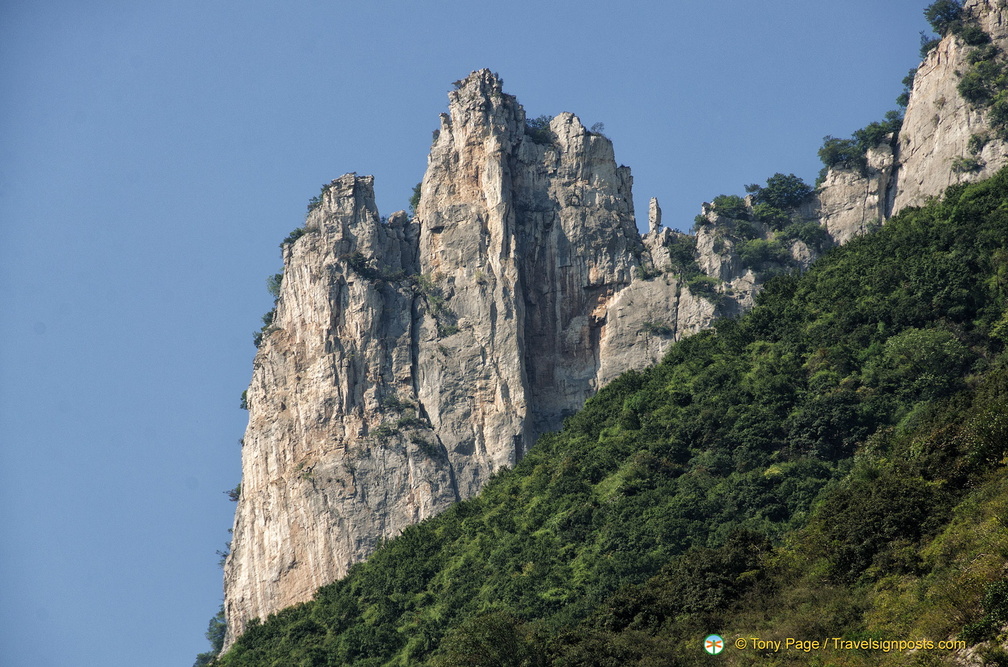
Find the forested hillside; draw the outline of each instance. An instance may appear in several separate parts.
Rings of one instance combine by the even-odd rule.
[[[964,640],[970,645],[993,638],[1008,621],[1008,539],[1002,523],[1008,520],[1008,353],[1008,170],[986,182],[951,188],[942,201],[901,212],[877,232],[831,251],[802,275],[779,276],[768,283],[754,311],[675,344],[662,363],[644,372],[627,373],[597,394],[559,433],[545,435],[516,468],[498,475],[478,496],[406,531],[308,602],[250,626],[217,665],[668,665],[704,661],[702,638],[715,631],[727,638],[726,664],[943,664],[950,651],[888,652],[860,651],[760,653],[732,648],[734,637]],[[981,647],[993,661],[999,650]]]

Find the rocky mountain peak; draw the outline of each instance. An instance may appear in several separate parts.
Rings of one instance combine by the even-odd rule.
[[[414,218],[400,212],[383,221],[375,205],[373,177],[347,174],[329,183],[313,206],[302,229],[283,244],[284,273],[275,312],[261,336],[247,395],[249,422],[243,442],[241,490],[224,577],[229,646],[250,620],[310,598],[317,588],[345,575],[350,565],[367,557],[380,542],[478,492],[495,471],[516,464],[540,434],[556,428],[602,386],[622,373],[656,363],[674,341],[708,327],[715,318],[749,309],[764,276],[791,266],[806,267],[820,249],[863,233],[897,209],[941,193],[950,182],[981,177],[1007,160],[1004,141],[991,130],[989,112],[966,103],[957,92],[957,68],[969,65],[968,45],[950,33],[921,65],[900,134],[868,152],[863,169],[833,168],[818,191],[772,224],[756,215],[753,198],[723,207],[705,204],[693,236],[662,227],[658,201],[651,199],[646,236],[636,230],[630,169],[616,163],[612,142],[567,111],[547,121],[527,118],[523,108],[490,70],[477,70],[455,84],[430,153]],[[1004,49],[1006,9],[994,0],[969,0],[965,6]],[[971,172],[949,169],[975,142],[973,135],[986,137]]]

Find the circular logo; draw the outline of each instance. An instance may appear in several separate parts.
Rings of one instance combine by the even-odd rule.
[[[722,637],[716,634],[711,634],[704,639],[704,647],[706,652],[713,655],[719,654],[724,648],[724,641]]]

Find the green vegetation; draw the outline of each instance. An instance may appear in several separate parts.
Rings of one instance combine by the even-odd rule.
[[[957,0],[936,0],[924,9],[925,18],[940,37],[952,32],[958,32],[962,24],[962,3]]]
[[[936,47],[943,37],[950,33],[958,34],[963,38],[964,24],[962,10],[962,3],[958,0],[937,0],[924,9],[924,14],[937,36],[932,36],[921,30],[920,37],[920,55],[922,59],[926,58],[932,49]],[[976,39],[975,35],[976,27],[972,26],[966,31],[969,35],[966,43],[972,43],[969,39]]]
[[[781,238],[786,241],[795,240],[799,240],[803,242],[810,248],[820,253],[824,251],[833,244],[832,240],[825,228],[813,220],[812,221],[798,222],[788,224],[782,231]]]
[[[557,433],[545,435],[515,469],[496,476],[480,495],[404,532],[339,581],[319,590],[314,600],[253,623],[217,666],[270,665],[694,664],[700,638],[717,627],[724,636],[800,637],[982,639],[997,631],[1008,615],[1003,565],[1008,558],[1008,536],[1001,523],[1008,510],[1008,352],[1008,176],[1008,169],[983,183],[950,187],[944,201],[900,213],[879,230],[833,251],[801,275],[785,275],[768,282],[751,313],[674,344],[663,362],[647,371],[626,373],[601,391]],[[855,652],[824,653],[822,665],[906,665],[907,653]],[[788,655],[751,655],[762,664],[787,665]]]
[[[779,210],[786,210],[796,208],[813,192],[813,188],[806,184],[801,178],[791,174],[785,175],[781,173],[777,173],[767,179],[765,187],[755,184],[746,186],[746,191],[753,195],[753,201],[758,204],[764,204]]]
[[[745,201],[742,197],[735,195],[722,195],[717,196],[713,199],[712,203],[716,212],[721,215],[726,217],[743,220],[748,218],[748,210],[746,206]]]
[[[648,320],[643,323],[640,332],[662,337],[667,337],[673,335],[674,331],[671,327],[666,324]]]
[[[279,299],[283,276],[283,272],[280,272],[268,277],[266,281],[268,291],[275,300]]]
[[[409,202],[409,209],[411,216],[416,214],[419,204],[422,192],[422,182],[418,182],[414,187]]]
[[[213,664],[213,660],[222,650],[227,628],[224,612],[223,603],[217,613],[210,621],[205,636],[211,644],[211,651],[199,654],[197,657],[193,667],[206,667]]]
[[[319,194],[311,198],[307,206],[307,215],[321,206],[324,196],[328,190],[332,187],[332,183],[326,183],[321,186]]]
[[[535,118],[526,120],[525,129],[525,133],[534,143],[543,145],[550,144],[554,141],[555,137],[550,127],[551,117],[547,115],[542,115]]]
[[[816,188],[820,185],[825,177],[827,170],[831,168],[859,170],[862,174],[866,174],[868,169],[867,152],[883,143],[895,141],[902,124],[903,117],[901,112],[893,110],[886,113],[884,121],[870,123],[865,127],[855,131],[850,139],[841,139],[827,135],[817,154],[824,166],[816,182]],[[905,90],[908,99],[910,94]],[[897,101],[903,100],[902,95]],[[907,85],[906,78],[903,85]]]
[[[438,336],[440,338],[451,336],[459,331],[456,314],[447,304],[447,299],[438,283],[439,275],[422,274],[415,277],[414,285],[416,290],[424,296],[429,309],[436,321]]]
[[[968,70],[962,73],[958,86],[958,91],[962,97],[978,109],[986,109],[993,129],[999,138],[1008,140],[1008,60],[1000,49],[991,43],[990,37],[978,26],[972,23],[967,23],[959,27],[958,35],[972,47],[967,56],[970,65]],[[971,138],[970,151],[974,156],[982,150],[982,143],[975,147]],[[982,168],[982,163],[974,168]]]
[[[714,210],[722,216],[718,220],[713,249],[718,253],[723,252],[729,239],[744,264],[760,274],[765,279],[795,266],[791,253],[792,241],[800,240],[817,252],[827,249],[832,243],[828,233],[816,222],[796,220],[795,211],[813,193],[814,189],[796,175],[777,173],[767,179],[764,185],[755,184],[745,185],[745,191],[751,195],[751,207],[742,197],[734,195],[720,195],[713,200]],[[699,270],[693,261],[693,270],[682,270],[692,290]],[[711,223],[705,215],[696,217],[695,231]],[[711,288],[712,298],[721,298],[720,294]]]
[[[954,159],[951,164],[951,169],[953,172],[960,173],[978,171],[982,170],[985,164],[982,160],[972,156],[968,157],[961,156]]]
[[[294,243],[298,239],[307,233],[307,230],[303,227],[298,227],[291,231],[285,238],[281,243],[281,247]]]
[[[777,239],[771,240],[758,238],[744,242],[738,246],[738,254],[743,263],[757,271],[764,271],[773,265],[779,265],[786,264],[790,258],[790,255],[785,247]]]
[[[906,77],[902,80],[903,90],[896,100],[900,108],[905,110],[908,105],[914,81],[916,76],[917,68],[915,67],[909,71]]]

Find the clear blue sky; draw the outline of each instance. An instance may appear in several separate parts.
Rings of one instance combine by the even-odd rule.
[[[0,273],[4,290],[0,332],[0,639],[4,667],[187,666],[208,646],[202,634],[222,597],[216,551],[227,541],[234,507],[222,492],[240,481],[240,439],[246,416],[237,405],[251,374],[252,334],[270,303],[264,278],[280,268],[278,241],[302,222],[306,204],[322,183],[350,171],[374,175],[382,214],[406,207],[411,188],[422,177],[431,136],[453,81],[482,66],[497,71],[531,116],[573,111],[588,125],[603,121],[619,161],[633,168],[636,209],[646,217],[648,197],[659,197],[668,226],[688,228],[701,203],[783,170],[814,180],[822,135],[845,136],[894,107],[904,74],[916,63],[924,0],[643,2],[513,3],[434,2],[67,2],[7,0],[0,7]]]

